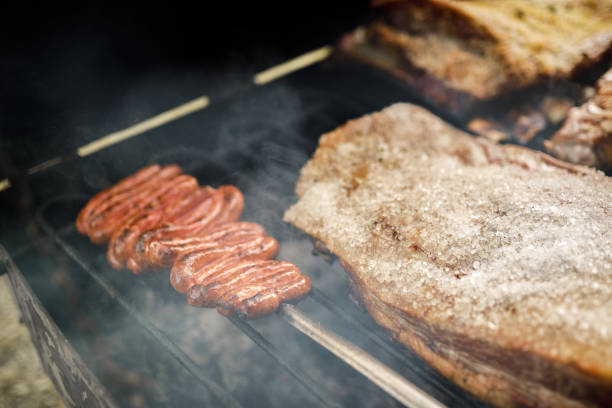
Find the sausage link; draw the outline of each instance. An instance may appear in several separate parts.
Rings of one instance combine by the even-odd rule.
[[[157,163],[143,168],[137,172],[123,179],[116,184],[100,192],[90,199],[83,209],[79,213],[77,217],[76,224],[77,230],[84,235],[87,234],[87,221],[94,210],[102,201],[106,201],[111,197],[124,191],[133,189],[136,186],[148,180],[160,171],[161,167]]]
[[[158,210],[154,211],[149,211],[138,214],[127,221],[113,234],[109,242],[107,253],[107,258],[111,266],[116,269],[124,267],[127,257],[129,253],[127,249],[131,247],[142,232],[152,228],[158,224],[162,217],[162,212]]]
[[[130,250],[139,236],[145,231],[149,230],[156,227],[160,223],[167,212],[167,208],[175,206],[175,202],[180,202],[194,190],[197,188],[197,180],[190,176],[186,176],[180,179],[181,175],[174,179],[179,181],[174,186],[160,197],[158,206],[151,206],[151,202],[146,208],[156,208],[143,211],[138,213],[128,220],[124,222],[122,226],[115,230],[110,240],[107,255],[110,264],[115,268],[120,268],[124,266],[125,260],[130,256]]]
[[[222,208],[222,196],[216,191],[211,195],[211,199],[204,202],[194,208],[187,219],[179,220],[160,229],[158,238],[181,237],[192,236],[196,235],[205,230],[208,225],[217,217]]]
[[[217,269],[217,265],[215,262],[221,259],[236,258],[242,261],[259,260],[264,260],[269,259],[275,256],[278,249],[278,244],[274,238],[259,236],[251,240],[233,245],[219,245],[190,253],[190,262],[184,273],[182,277],[191,276],[194,284],[200,284],[211,277]],[[181,264],[179,263],[178,267],[173,269],[176,273],[180,273]]]
[[[111,196],[106,200],[99,202],[99,205],[95,206],[83,222],[89,236],[96,229],[96,225],[101,222],[110,214],[116,213],[124,210],[125,206],[133,202],[135,197],[147,191],[157,188],[162,181],[173,178],[180,174],[180,168],[177,166],[166,166],[156,173],[150,178],[135,186],[134,187]]]
[[[173,179],[172,187],[164,193],[156,200],[150,203],[144,208],[145,210],[155,208],[163,209],[165,213],[171,214],[172,211],[176,211],[175,208],[180,205],[186,197],[192,196],[194,192],[198,190],[199,186],[197,180],[192,176],[183,174],[178,176]]]
[[[192,210],[196,206],[203,201],[209,199],[214,191],[210,186],[206,186],[199,188],[191,194],[189,194],[182,199],[174,202],[165,209],[164,220],[165,222],[180,223],[180,218],[185,214]]]
[[[205,270],[195,268],[198,263],[202,253],[187,253],[180,258],[174,265],[171,270],[170,279],[172,285],[179,293],[185,293],[193,286],[197,284],[207,284],[207,278],[214,277],[218,273],[225,271],[229,273],[235,268],[247,267],[257,261],[245,261],[235,257],[218,259],[207,265]],[[196,275],[198,279],[196,282]]]
[[[187,203],[179,210],[174,213],[169,221],[175,224],[188,224],[195,221],[201,213],[201,211],[205,211],[207,205],[211,205],[212,201],[211,201],[216,193],[216,190],[210,186],[204,186],[199,188],[197,192],[193,196],[191,201]]]
[[[189,295],[193,297],[193,305],[204,307],[213,307],[217,301],[227,294],[242,286],[255,282],[286,271],[285,265],[276,261],[268,261],[254,264],[249,268],[232,271],[231,273],[220,273],[216,276],[208,279],[209,284],[204,284],[196,285],[190,288]],[[190,294],[193,290],[198,292],[197,298]]]
[[[149,251],[152,255],[151,261],[155,264],[162,266],[166,265],[170,266],[173,260],[183,253],[199,253],[199,260],[198,264],[200,268],[218,258],[238,255],[245,259],[254,257],[267,259],[273,257],[277,251],[278,245],[274,239],[270,237],[266,237],[259,235],[247,235],[237,236],[235,241],[220,242],[204,238],[199,243],[192,239],[188,246],[171,248],[166,247],[160,251],[156,244],[160,241],[155,241],[151,243]]]
[[[164,267],[170,267],[174,261],[181,255],[187,252],[194,252],[209,247],[211,242],[221,245],[227,245],[230,243],[237,243],[250,240],[257,236],[263,236],[266,232],[259,224],[251,223],[228,223],[217,229],[203,235],[185,238],[171,238],[153,239],[149,241],[147,251],[148,257],[152,263]]]
[[[250,298],[243,300],[235,312],[242,318],[254,319],[274,312],[280,305],[280,299],[275,289],[265,289]],[[232,314],[235,310],[230,309]],[[216,309],[219,310],[220,306]]]
[[[94,243],[103,243],[107,242],[113,232],[123,224],[128,219],[140,212],[157,208],[160,206],[161,198],[167,194],[171,197],[171,192],[175,192],[179,189],[192,190],[195,182],[197,187],[197,182],[193,177],[185,175],[180,175],[173,179],[166,180],[151,190],[146,190],[131,200],[118,207],[111,213],[106,215],[90,234],[89,238]]]
[[[239,219],[244,207],[244,198],[239,189],[231,185],[224,185],[217,188],[223,198],[223,208],[215,223],[216,225],[236,221]]]
[[[143,273],[148,269],[151,269],[144,265],[140,264],[136,262],[133,258],[129,257],[126,263],[127,268],[135,275],[139,275]]]
[[[197,199],[192,202],[189,207],[184,209],[180,214],[176,214],[172,221],[174,224],[181,225],[189,224],[195,222],[210,210],[215,202],[219,201],[220,202],[222,198],[217,190],[209,186],[204,186],[198,192]]]
[[[249,275],[253,269],[256,269],[271,261],[265,260],[242,260],[235,257],[233,258],[219,260],[214,266],[209,269],[209,273],[205,276],[200,276],[200,279],[191,286],[187,292],[187,300],[190,305],[200,307],[213,307],[217,299],[213,302],[209,301],[208,287],[212,287],[216,282],[221,282],[236,276],[240,276]]]
[[[221,301],[218,301],[216,307],[217,311],[224,316],[229,316],[235,313],[237,304],[239,304],[242,300],[247,299],[253,297],[267,289],[267,287],[263,285],[249,285],[251,286],[239,287],[236,291],[229,293],[231,295]]]
[[[300,279],[301,274],[298,268],[289,262],[269,261],[269,263],[259,267],[259,272],[255,267],[251,276],[236,284],[234,288],[226,291],[224,295],[217,299],[216,303],[218,311],[225,315],[232,314],[240,305],[242,301],[251,298],[268,289],[272,289]],[[276,272],[274,273],[263,273],[267,268]]]
[[[171,178],[166,180],[151,188],[143,190],[128,200],[110,208],[94,217],[90,222],[89,231],[90,240],[94,243],[103,243],[107,242],[113,232],[126,220],[145,208],[154,208],[159,202],[159,198],[174,187],[176,183],[175,179]],[[183,177],[178,175],[177,178],[181,178],[179,182],[190,181],[191,176]]]
[[[157,228],[143,233],[136,241],[131,249],[130,258],[132,258],[132,262],[128,262],[128,267],[131,271],[136,272],[130,265],[134,266],[139,265],[138,269],[146,269],[155,266],[151,261],[151,257],[148,252],[150,242],[164,238],[183,237],[191,236],[204,229],[205,225],[210,221],[206,218],[216,215],[215,210],[220,204],[220,196],[213,188],[207,189],[207,194],[203,195],[200,200],[185,213],[182,215],[181,219],[177,220],[173,223],[165,223]],[[198,216],[200,221],[185,225],[179,223],[186,222],[192,219],[198,220]],[[200,225],[204,222],[204,228]],[[212,214],[206,214],[207,211]]]

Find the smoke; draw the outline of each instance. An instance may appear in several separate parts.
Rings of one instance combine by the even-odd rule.
[[[312,255],[312,245],[309,239],[281,221],[283,212],[294,199],[293,189],[301,168],[310,156],[320,135],[350,117],[346,109],[330,108],[329,101],[321,100],[319,92],[300,91],[288,83],[283,82],[262,88],[253,88],[228,101],[213,102],[209,108],[110,148],[80,162],[78,168],[91,189],[119,179],[118,173],[128,174],[146,163],[178,163],[188,173],[196,176],[200,183],[216,186],[229,183],[237,185],[245,194],[245,210],[241,219],[261,223],[280,243],[279,259],[292,261],[332,295],[346,297],[348,289],[344,276],[323,260]],[[133,276],[127,271],[113,271],[107,265],[102,248],[95,247],[81,237],[71,236],[71,243],[88,259],[93,259],[93,268],[106,278],[131,305],[165,333],[201,370],[229,391],[232,396],[247,406],[320,405],[319,401],[245,335],[215,311],[189,307],[181,295],[174,292],[168,282],[167,271],[146,276]],[[193,382],[178,381],[181,370],[171,365],[167,350],[155,344],[150,345],[154,357],[148,359],[133,349],[146,339],[145,343],[155,343],[146,332],[136,325],[121,310],[97,293],[101,300],[97,302],[95,296],[87,296],[89,313],[98,316],[104,331],[111,333],[106,341],[98,342],[98,354],[105,356],[98,364],[105,383],[114,393],[129,395],[124,402],[134,407],[142,400],[147,405],[167,403],[185,405],[204,397],[205,392]],[[288,325],[276,315],[252,323],[276,347],[284,358],[314,378],[320,393],[342,405],[369,406],[378,404],[393,405],[393,400],[368,381]],[[309,300],[303,302],[309,316],[340,329],[344,322],[329,318],[329,312]],[[194,388],[199,391],[188,399],[176,396],[192,393]]]
[[[281,221],[284,210],[295,200],[294,187],[300,170],[314,150],[320,135],[369,110],[337,97],[333,89],[314,88],[306,77],[286,78],[259,88],[251,85],[252,75],[271,61],[281,62],[285,56],[270,48],[260,47],[250,54],[229,50],[229,57],[222,61],[181,53],[182,60],[166,50],[172,41],[159,36],[144,42],[147,33],[135,33],[136,29],[120,28],[135,36],[128,47],[116,45],[120,36],[97,36],[83,24],[77,31],[60,29],[46,40],[39,62],[49,68],[28,82],[27,95],[34,95],[35,105],[27,97],[20,102],[35,119],[12,128],[12,134],[37,133],[39,138],[10,142],[20,153],[15,158],[16,167],[22,170],[53,157],[75,151],[80,146],[205,94],[211,97],[211,106],[82,159],[67,159],[55,167],[32,177],[24,187],[32,190],[28,219],[43,202],[68,192],[90,196],[149,163],[176,163],[205,185],[236,184],[245,194],[244,220],[262,223],[280,242],[279,258],[293,262],[329,296],[338,299],[350,311],[348,282],[340,268],[312,255],[311,239]],[[90,276],[83,266],[48,239],[44,246],[32,247],[18,256],[18,263],[67,337],[122,406],[166,406],[217,405],[218,401],[176,360],[167,344],[160,343],[119,304],[120,299],[169,338],[197,367],[202,376],[213,379],[245,406],[318,406],[322,403],[230,322],[215,311],[191,308],[169,284],[167,271],[136,277],[126,270],[114,271],[107,265],[104,247],[96,247],[70,228],[84,199],[65,196],[41,215],[59,236],[112,290]],[[347,406],[393,406],[397,403],[377,387],[273,314],[252,324],[278,349],[281,356],[310,376],[326,399]],[[308,316],[360,343],[345,322],[309,298],[298,304]],[[155,40],[165,41],[164,53],[155,56]],[[209,51],[201,44],[197,51],[203,55]],[[139,52],[137,45],[147,48]]]

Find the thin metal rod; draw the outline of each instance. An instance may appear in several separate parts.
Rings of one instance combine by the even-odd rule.
[[[279,309],[279,314],[291,325],[324,347],[376,384],[393,397],[406,406],[423,408],[442,407],[445,406],[363,350],[335,333],[323,327],[306,316],[294,306],[289,304],[283,304]]]
[[[311,392],[325,407],[339,407],[336,403],[332,402],[331,398],[321,395],[321,387],[317,386],[311,378],[306,374],[293,368],[281,355],[274,345],[267,340],[264,336],[245,321],[236,316],[230,316],[229,320],[235,325],[263,350],[276,361]]]
[[[385,339],[366,326],[366,324],[348,314],[341,307],[336,304],[317,288],[313,287],[310,293],[311,298],[329,310],[337,316],[344,320],[382,349],[396,359],[400,361],[416,375],[425,377],[430,375],[418,364],[416,364],[405,355],[396,350],[389,342],[389,340]],[[436,382],[428,383],[439,392],[457,399],[457,395],[453,394],[449,389]]]

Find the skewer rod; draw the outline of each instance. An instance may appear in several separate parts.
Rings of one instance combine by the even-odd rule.
[[[443,405],[385,365],[360,348],[336,334],[323,327],[306,316],[294,306],[289,304],[282,304],[279,309],[279,313],[287,322],[331,352],[376,384],[400,402],[406,406],[423,408],[444,407]]]

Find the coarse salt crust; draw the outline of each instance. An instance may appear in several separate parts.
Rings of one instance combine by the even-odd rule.
[[[495,145],[455,129],[419,106],[397,103],[380,112],[365,116],[322,136],[317,151],[303,169],[296,189],[299,201],[285,212],[285,220],[323,242],[332,252],[351,265],[353,272],[382,302],[443,330],[571,365],[583,373],[612,381],[612,179],[597,171],[559,163],[544,154],[513,146]]]

